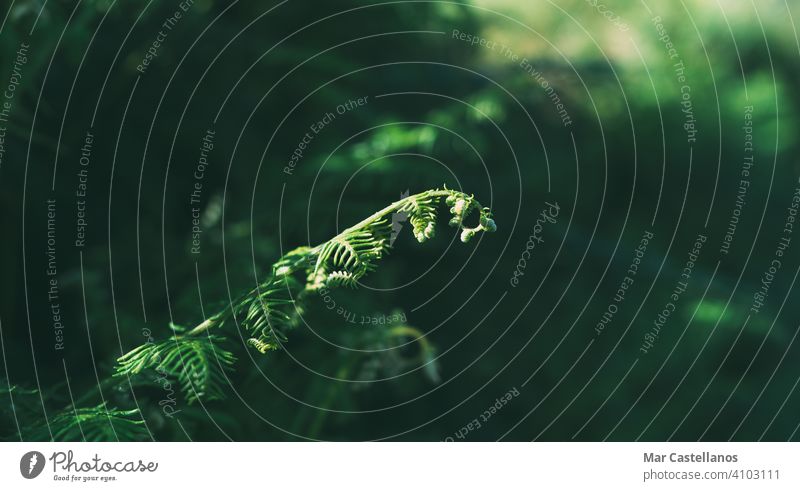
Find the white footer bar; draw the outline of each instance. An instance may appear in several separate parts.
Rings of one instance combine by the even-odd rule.
[[[0,443],[0,488],[9,490],[64,489],[138,490],[151,486],[159,490],[199,485],[204,489],[249,489],[254,485],[278,490],[303,489],[345,490],[474,489],[578,489],[582,486],[598,489],[640,489],[765,490],[800,489],[800,443],[387,443],[133,443],[118,444]]]

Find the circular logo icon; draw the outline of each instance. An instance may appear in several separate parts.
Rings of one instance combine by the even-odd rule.
[[[33,479],[40,475],[44,468],[45,462],[45,458],[43,454],[37,451],[30,451],[23,455],[20,461],[20,471],[23,477],[27,479]]]

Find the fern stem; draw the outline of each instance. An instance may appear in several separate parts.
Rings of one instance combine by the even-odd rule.
[[[189,331],[185,333],[185,336],[195,336],[200,334],[214,327],[221,316],[223,314],[229,309],[226,309],[225,311],[218,313],[213,316],[206,319],[202,322]]]

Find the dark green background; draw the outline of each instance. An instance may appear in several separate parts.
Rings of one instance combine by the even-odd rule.
[[[3,395],[0,434],[11,440],[33,438],[17,428],[72,407],[71,395],[96,405],[91,389],[112,372],[115,357],[145,341],[143,327],[160,339],[170,335],[168,322],[192,326],[261,279],[283,251],[325,239],[402,196],[444,185],[463,189],[493,208],[499,231],[464,246],[442,222],[436,239],[420,246],[404,228],[392,253],[364,283],[378,290],[414,283],[389,292],[368,289],[334,291],[335,302],[360,315],[387,315],[399,311],[437,347],[440,381],[419,369],[413,342],[394,357],[338,349],[325,340],[351,348],[373,347],[381,328],[348,323],[318,302],[307,305],[308,327],[292,332],[287,349],[261,356],[228,331],[239,360],[227,400],[191,405],[178,397],[179,423],[162,415],[159,389],[145,386],[107,393],[110,406],[127,409],[139,405],[154,438],[166,440],[404,439],[442,440],[456,433],[514,387],[520,392],[466,440],[633,440],[797,439],[798,321],[796,279],[800,238],[796,236],[759,314],[748,312],[776,247],[794,189],[798,186],[800,46],[794,27],[800,10],[783,2],[647,2],[608,2],[631,28],[623,32],[585,1],[448,3],[288,2],[269,11],[273,2],[196,2],[170,32],[144,75],[135,69],[178,2],[49,1],[30,32],[42,4],[23,0],[11,6],[1,34],[0,80],[5,87],[20,41],[32,45],[11,117],[0,175],[0,320],[3,362],[0,379],[43,394]],[[54,351],[46,281],[46,199],[57,199],[57,257],[66,350]],[[639,353],[641,341],[671,293],[697,234],[709,236],[686,291],[649,355]],[[744,146],[745,106],[753,105],[754,167],[745,206],[728,256],[718,252],[734,207]],[[562,99],[573,122],[565,128],[540,83],[499,53],[453,39],[453,28],[505,44],[534,65]],[[77,159],[96,107],[88,196],[88,241],[82,251],[74,246]],[[202,253],[192,255],[190,193],[202,137],[210,127],[217,133],[204,183]],[[683,127],[680,86],[652,18],[659,14],[684,62],[699,134],[689,145]],[[613,296],[646,229],[655,234],[633,288],[602,336],[593,330]],[[281,171],[309,126],[347,100],[368,97],[367,105],[337,117],[310,144],[291,176]],[[509,282],[545,201],[560,203],[559,223],[548,225],[516,289]],[[371,384],[335,382],[370,375],[389,379]]]

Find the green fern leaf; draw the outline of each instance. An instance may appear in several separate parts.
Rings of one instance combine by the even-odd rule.
[[[60,412],[49,419],[48,424],[43,422],[23,435],[29,440],[38,441],[50,441],[52,429],[52,441],[84,441],[91,442],[114,441],[131,441],[147,439],[150,435],[137,409],[129,410],[108,409],[103,404],[93,407],[71,409]]]
[[[165,341],[142,345],[119,358],[115,376],[127,375],[132,376],[147,370],[153,370],[159,374],[168,376],[177,380],[184,395],[190,403],[202,398],[210,400],[224,398],[224,387],[228,385],[224,372],[231,370],[236,358],[233,354],[219,347],[222,338],[215,336],[190,337],[182,336],[175,336]]]
[[[339,270],[328,274],[326,281],[326,286],[330,288],[339,287],[343,287],[356,288],[358,280],[352,272]]]

